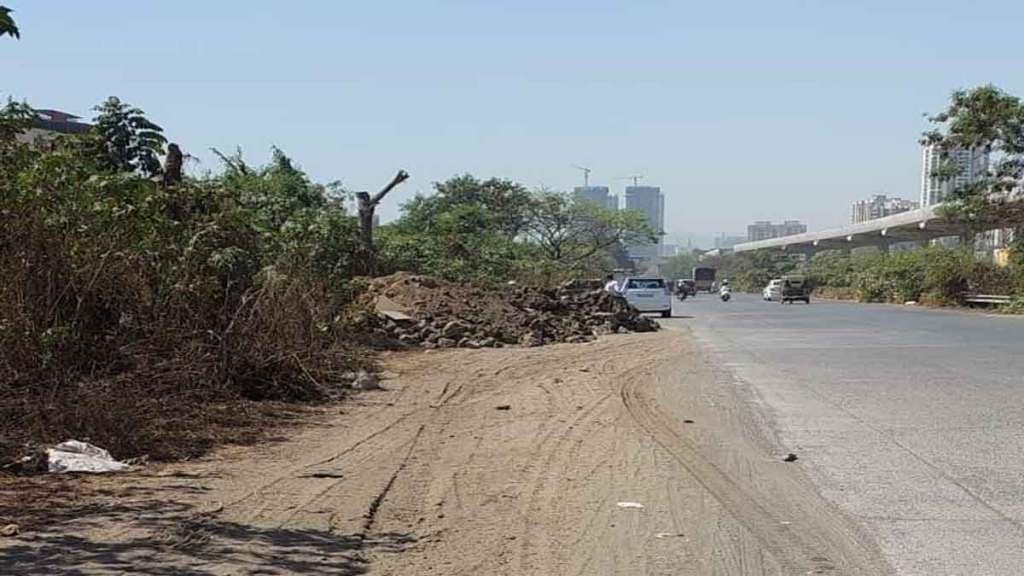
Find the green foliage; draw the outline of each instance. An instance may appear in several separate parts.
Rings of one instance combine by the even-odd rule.
[[[991,164],[987,173],[970,183],[957,187],[943,209],[947,216],[959,220],[974,230],[992,229],[996,222],[1018,212],[1013,206],[1007,204],[1007,195],[1024,179],[1024,103],[1017,97],[1009,94],[992,85],[987,85],[968,90],[959,90],[953,93],[950,104],[946,110],[929,118],[938,127],[925,133],[922,138],[922,144],[937,145],[946,156],[934,175],[946,181],[957,175],[958,168],[947,154],[958,149],[980,150],[991,154]]]
[[[569,194],[541,191],[531,195],[524,227],[523,240],[537,252],[548,271],[549,282],[553,277],[598,276],[614,267],[612,248],[626,244],[647,244],[656,241],[655,231],[650,228],[642,214],[631,210],[610,210]]]
[[[163,129],[146,118],[142,110],[131,106],[112,96],[94,109],[98,114],[94,120],[94,129],[102,139],[110,169],[121,172],[134,172],[147,176],[158,175],[162,171],[159,157],[163,154],[167,139],[162,135]]]
[[[865,256],[852,256],[836,251],[820,253],[811,260],[805,271],[814,285],[842,289],[853,288],[861,301],[880,302],[904,302],[910,300],[922,300],[939,304],[954,304],[960,299],[961,294],[968,291],[995,294],[1009,294],[1014,292],[1017,267],[1001,268],[989,262],[976,261],[971,251],[962,249],[948,249],[936,246],[915,250],[890,253],[881,252]]]
[[[7,35],[16,38],[20,38],[20,32],[11,14],[13,11],[5,6],[0,6],[0,36]]]
[[[839,288],[852,286],[855,272],[854,260],[848,255],[840,251],[822,251],[813,256],[805,271],[812,285],[819,287],[835,287]]]
[[[0,253],[0,394],[0,452],[33,434],[35,439],[58,439],[71,431],[127,453],[169,449],[159,442],[161,427],[150,428],[173,404],[176,426],[204,412],[195,403],[240,398],[314,399],[327,393],[324,387],[359,360],[347,352],[350,308],[355,296],[352,261],[357,226],[335,188],[313,183],[278,149],[267,166],[249,167],[237,155],[222,173],[165,187],[136,171],[112,171],[100,134],[59,137],[43,148],[20,143],[13,138],[27,122],[29,108],[10,103],[0,111]],[[96,397],[111,403],[113,394],[132,410],[107,419],[54,418],[62,408]]]
[[[717,279],[728,279],[734,290],[759,293],[763,288],[771,280],[794,271],[797,267],[797,263],[788,255],[782,253],[763,251],[732,254],[704,259],[701,264],[717,268]]]
[[[665,262],[661,265],[660,272],[664,277],[673,280],[688,278],[692,277],[693,268],[699,265],[698,257],[691,253],[683,253],[667,258]]]
[[[404,205],[401,219],[380,229],[377,235],[379,257],[384,271],[406,270],[436,275],[447,279],[494,283],[515,279],[528,282],[548,284],[567,277],[599,275],[615,267],[614,259],[624,243],[650,241],[652,234],[640,215],[630,211],[610,211],[586,202],[579,202],[570,195],[543,191],[531,193],[518,184],[496,179],[482,181],[464,174],[435,185],[436,195],[416,197]]]

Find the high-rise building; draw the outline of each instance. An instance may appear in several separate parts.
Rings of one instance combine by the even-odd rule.
[[[573,192],[576,197],[587,200],[610,210],[617,210],[619,207],[619,199],[618,195],[610,194],[609,188],[605,186],[582,186],[574,188]]]
[[[876,194],[869,200],[864,200],[852,203],[851,222],[855,224],[889,216],[919,208],[919,203],[899,198],[890,198],[883,194]]]
[[[957,174],[951,178],[943,179],[935,176],[934,172],[942,165],[943,157],[943,151],[936,145],[924,146],[922,153],[922,169],[920,206],[925,207],[940,203],[953,191],[961,187],[975,182],[987,172],[989,165],[989,155],[980,149],[954,149],[948,152],[948,158],[957,170]]]
[[[769,221],[759,221],[747,226],[747,241],[753,241],[765,240],[805,233],[807,232],[807,226],[799,221],[795,220],[787,220],[777,225]]]
[[[626,186],[625,191],[625,209],[630,210],[636,210],[644,215],[648,223],[658,234],[657,241],[654,246],[634,246],[629,248],[630,255],[637,258],[656,259],[661,253],[662,238],[664,233],[664,197],[659,186]]]

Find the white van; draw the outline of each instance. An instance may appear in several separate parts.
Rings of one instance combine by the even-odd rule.
[[[653,277],[626,278],[621,286],[620,292],[626,298],[627,302],[641,312],[654,312],[659,313],[665,318],[671,317],[672,309],[671,293],[667,282],[663,278]]]

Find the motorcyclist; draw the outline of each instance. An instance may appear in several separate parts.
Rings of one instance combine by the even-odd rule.
[[[719,290],[719,294],[723,301],[727,301],[731,296],[731,290],[730,285],[728,279],[723,279],[720,286]]]

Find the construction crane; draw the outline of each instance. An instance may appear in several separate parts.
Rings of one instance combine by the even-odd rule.
[[[584,187],[589,187],[589,176],[592,171],[591,169],[574,164],[573,167],[577,169],[582,171],[584,175]]]
[[[646,176],[637,174],[638,175],[632,175],[619,178],[619,179],[623,179],[632,180],[633,182],[633,186],[635,187],[639,185],[639,180],[644,178]]]

